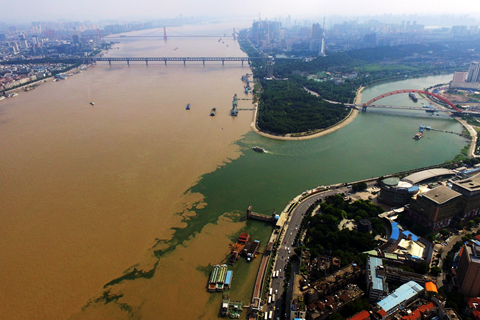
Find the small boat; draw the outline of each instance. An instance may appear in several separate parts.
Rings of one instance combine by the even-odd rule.
[[[90,105],[94,106],[92,105],[94,105],[96,104],[92,101],[91,100]]]
[[[258,146],[254,146],[253,148],[252,146],[252,150],[253,150],[260,153],[264,153],[266,150],[263,148]]]
[[[215,116],[216,112],[216,108],[212,108],[210,115],[211,116]]]
[[[418,140],[422,138],[423,137],[423,133],[422,132],[418,132],[413,138],[413,139]]]
[[[186,110],[190,110],[190,105],[189,102],[186,106]]]

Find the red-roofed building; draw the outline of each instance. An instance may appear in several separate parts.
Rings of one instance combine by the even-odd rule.
[[[432,301],[430,303],[421,306],[415,310],[411,313],[402,317],[401,320],[416,320],[421,319],[422,315],[430,311],[435,308],[435,306]]]
[[[359,313],[358,313],[350,318],[346,319],[349,320],[369,320],[370,318],[370,314],[369,312],[364,310]]]
[[[459,257],[461,257],[464,249],[464,247],[462,247],[459,253]],[[477,235],[475,238],[478,237]]]
[[[381,309],[378,311],[379,316],[380,314],[382,318],[386,317],[387,313],[385,310]]]
[[[421,312],[420,313],[418,309],[407,315],[404,316],[400,319],[403,320],[416,320],[420,319],[422,315]]]
[[[465,313],[475,320],[480,320],[480,298],[471,298],[467,300],[467,307],[465,311]]]
[[[417,310],[419,310],[422,314],[430,311],[435,308],[435,306],[433,302],[431,302],[425,305],[420,306]]]

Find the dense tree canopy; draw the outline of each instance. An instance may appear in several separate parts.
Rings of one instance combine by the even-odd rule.
[[[278,134],[296,133],[323,128],[329,127],[342,120],[349,113],[343,105],[339,105],[331,104],[312,94],[303,89],[299,83],[291,80],[285,81],[264,81],[263,86],[263,92],[260,99],[259,104],[258,127],[262,130]]]
[[[313,256],[323,253],[328,253],[340,258],[343,264],[347,264],[354,260],[359,253],[373,249],[376,245],[373,240],[375,235],[379,233],[384,233],[383,221],[376,216],[384,210],[370,201],[358,200],[352,203],[345,201],[341,195],[328,196],[321,204],[321,214],[314,215],[308,217],[308,223],[305,246],[310,249]],[[339,230],[338,225],[341,220],[345,218],[352,219],[357,215],[371,220],[373,225],[373,233],[363,233],[347,229]]]

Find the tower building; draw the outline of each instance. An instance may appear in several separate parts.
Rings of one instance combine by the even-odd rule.
[[[475,61],[470,64],[470,65],[466,81],[469,82],[480,82],[480,63],[477,61]]]

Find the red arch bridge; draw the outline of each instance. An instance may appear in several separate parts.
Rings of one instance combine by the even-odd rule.
[[[410,89],[402,89],[400,90],[392,91],[378,96],[370,100],[362,105],[362,111],[366,111],[368,106],[373,106],[372,104],[377,101],[386,97],[398,94],[409,93],[417,93],[427,95],[443,102],[453,109],[452,111],[460,113],[463,111],[458,108],[450,101],[436,94],[426,91],[422,90]],[[394,108],[411,109],[416,109],[420,110],[423,108],[409,107],[396,107]],[[432,109],[435,111],[441,111],[438,109]],[[386,107],[388,106],[383,106]]]

